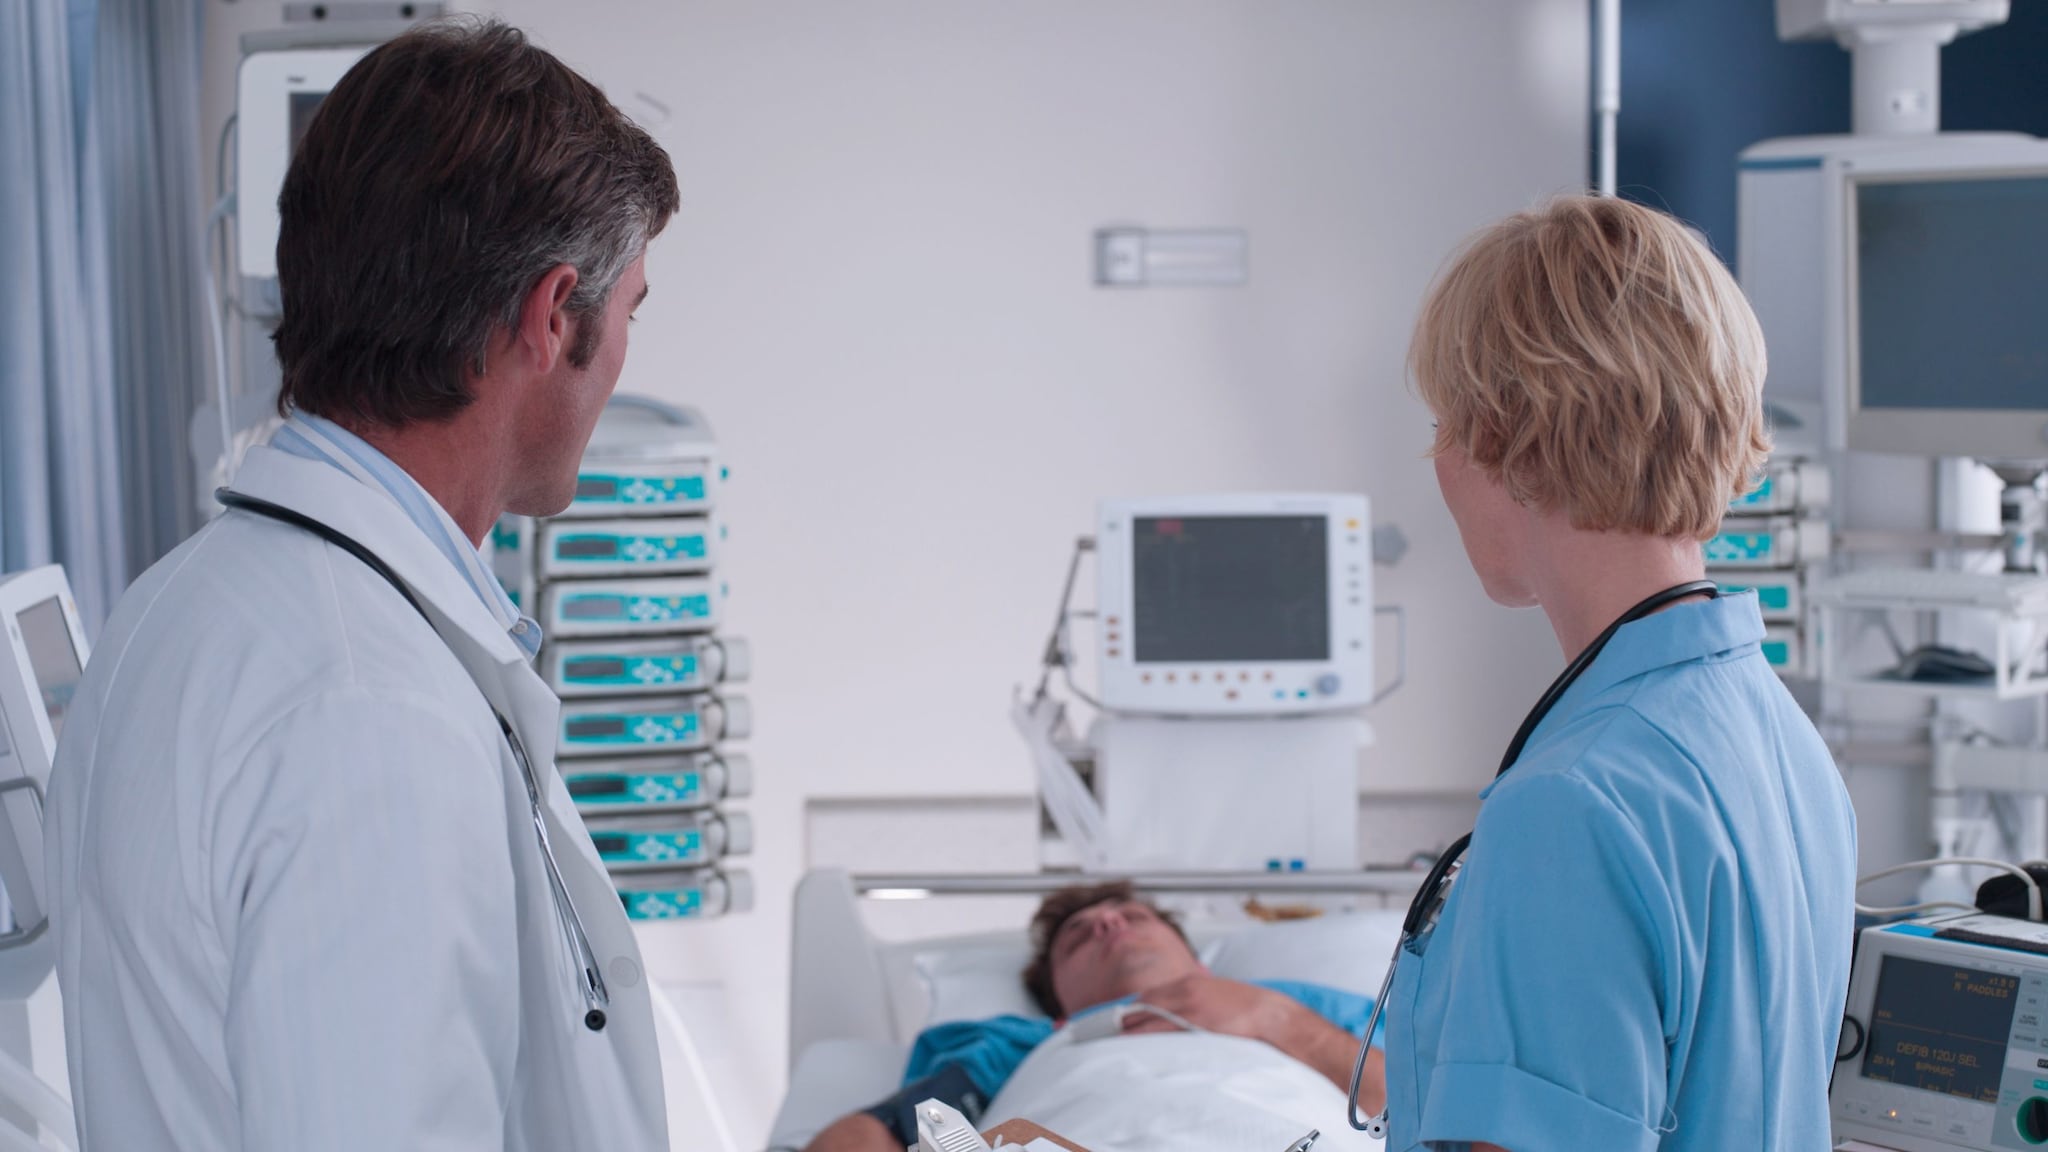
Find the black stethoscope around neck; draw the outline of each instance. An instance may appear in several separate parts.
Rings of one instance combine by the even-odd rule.
[[[580,971],[579,984],[585,1007],[582,1023],[593,1033],[606,1027],[609,996],[596,955],[558,867],[542,811],[542,791],[535,769],[515,729],[495,705],[492,710],[522,775],[559,930]],[[226,506],[305,530],[348,553],[390,584],[439,637],[422,603],[384,560],[358,541],[321,521],[281,505],[223,488],[215,492],[216,501]]]
[[[1386,1137],[1388,1112],[1384,1106],[1376,1116],[1360,1118],[1358,1096],[1367,1059],[1395,979],[1400,956],[1417,938],[1422,929],[1440,912],[1473,834],[1468,833],[1455,840],[1436,861],[1417,890],[1404,919],[1401,934],[1368,1021],[1354,1067],[1347,1100],[1349,1125],[1379,1140]],[[1508,745],[1496,773],[1496,780],[1517,763],[1532,735],[1566,692],[1578,681],[1622,627],[1693,596],[1719,597],[1718,587],[1712,580],[1695,580],[1664,589],[1636,604],[1613,622],[1566,666],[1530,710]]]

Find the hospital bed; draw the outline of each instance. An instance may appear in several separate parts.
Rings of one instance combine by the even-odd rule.
[[[861,916],[864,896],[1038,896],[1069,884],[1098,882],[1112,877],[1057,874],[922,876],[853,875],[837,870],[816,870],[799,883],[794,906],[789,1093],[779,1111],[768,1143],[773,1149],[799,1148],[832,1120],[895,1093],[916,1034],[935,1023],[1008,1014],[1037,1015],[1018,978],[1030,955],[1026,928],[898,942],[877,939]],[[1130,877],[1139,890],[1156,897],[1251,895],[1271,904],[1315,896],[1383,906],[1304,919],[1273,922],[1203,916],[1183,921],[1193,946],[1215,974],[1239,980],[1296,980],[1376,995],[1418,874],[1395,869],[1334,873],[1174,874]]]

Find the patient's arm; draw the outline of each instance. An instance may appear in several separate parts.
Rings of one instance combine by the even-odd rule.
[[[1263,1041],[1323,1074],[1341,1089],[1348,1089],[1359,1040],[1292,998],[1270,989],[1200,973],[1145,992],[1138,1000],[1172,1012],[1203,1029]],[[1383,1053],[1376,1049],[1369,1056],[1360,1092],[1360,1104],[1369,1112],[1379,1111],[1385,1100]],[[1129,1017],[1127,1031],[1171,1031],[1176,1026],[1158,1018],[1140,1014]]]
[[[804,1152],[903,1152],[903,1148],[884,1124],[869,1113],[862,1112],[846,1116],[824,1129],[807,1146]]]

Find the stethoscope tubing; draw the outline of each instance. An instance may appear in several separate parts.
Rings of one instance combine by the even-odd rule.
[[[493,706],[493,712],[517,764],[524,784],[557,922],[580,976],[579,983],[585,1006],[584,1025],[591,1031],[602,1031],[606,1024],[609,995],[594,951],[559,868],[542,811],[542,789],[528,754],[509,720]],[[347,552],[391,585],[439,637],[439,633],[421,602],[383,559],[353,538],[316,519],[281,505],[223,488],[214,493],[220,504],[300,528]]]

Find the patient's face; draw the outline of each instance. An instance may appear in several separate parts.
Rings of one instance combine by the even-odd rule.
[[[1088,907],[1066,919],[1050,945],[1052,980],[1061,1006],[1069,1016],[1098,1004],[1141,993],[1205,969],[1178,933],[1149,906],[1131,901],[1110,901]]]

